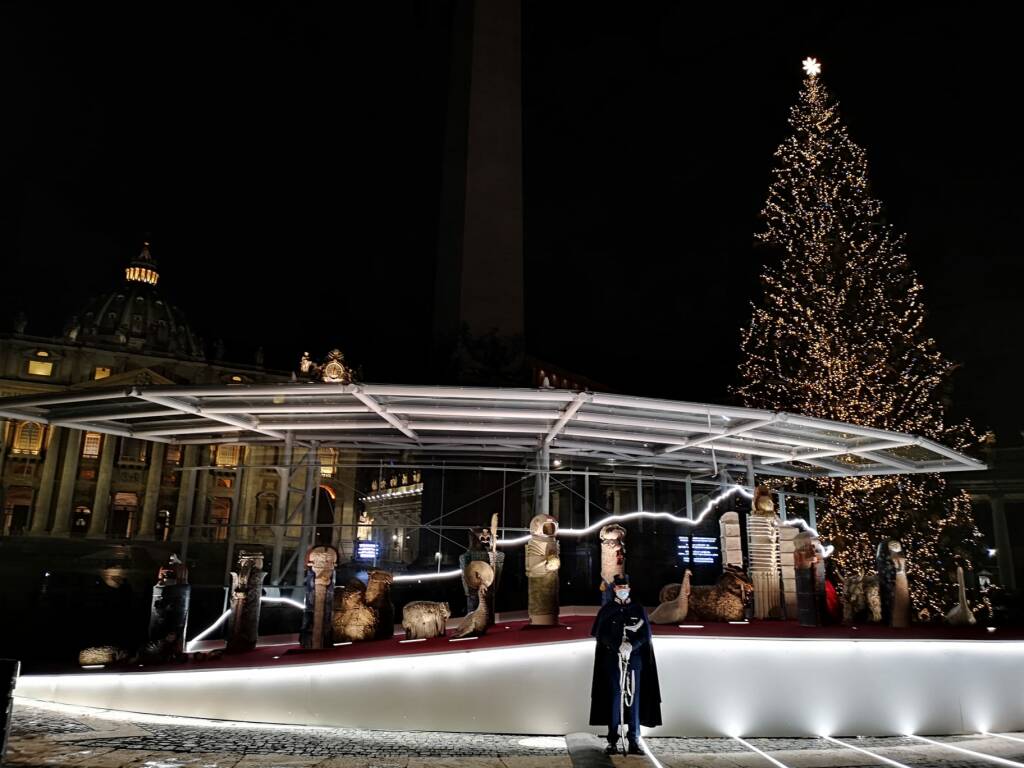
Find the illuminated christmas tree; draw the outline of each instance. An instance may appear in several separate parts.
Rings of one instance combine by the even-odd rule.
[[[903,238],[881,219],[881,203],[870,195],[866,153],[849,138],[834,100],[821,82],[818,62],[807,59],[803,87],[788,119],[793,132],[776,151],[776,166],[763,215],[767,225],[757,238],[781,252],[781,260],[762,274],[763,297],[742,337],[741,385],[735,390],[747,406],[786,411],[928,437],[960,450],[977,440],[968,424],[947,425],[943,397],[953,368],[923,331],[922,287],[904,253]],[[915,611],[933,618],[952,605],[955,587],[948,579],[957,562],[969,565],[980,539],[966,493],[954,491],[938,474],[817,479],[815,491],[828,501],[818,529],[834,547],[840,573],[873,569],[876,545],[890,539],[900,540],[908,554],[908,571]]]

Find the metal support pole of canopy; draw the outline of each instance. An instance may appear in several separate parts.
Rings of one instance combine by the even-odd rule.
[[[290,500],[291,469],[294,439],[292,432],[287,432],[285,436],[282,466],[277,469],[279,475],[277,507],[274,534],[274,542],[271,572],[271,583],[277,586],[281,580],[281,568],[283,555],[285,528]]]
[[[304,584],[305,574],[305,560],[304,555],[311,545],[314,537],[313,527],[315,520],[312,513],[313,509],[316,465],[313,457],[318,448],[315,442],[307,453],[305,491],[302,503],[301,514],[302,529],[300,534],[295,562],[295,585]]]
[[[548,446],[543,446],[536,455],[537,472],[534,487],[534,515],[549,515],[549,488],[550,452]]]
[[[590,523],[590,477],[589,470],[584,472],[584,527],[589,529]]]

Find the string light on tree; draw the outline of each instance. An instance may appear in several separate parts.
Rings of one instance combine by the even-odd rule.
[[[978,441],[969,424],[947,424],[944,401],[953,367],[923,330],[922,286],[907,259],[902,236],[883,221],[880,202],[870,194],[866,153],[848,137],[835,101],[822,84],[818,60],[806,58],[803,85],[789,119],[791,133],[775,152],[776,163],[763,214],[765,225],[757,237],[782,257],[764,270],[761,280],[763,293],[742,336],[739,396],[747,406],[801,413],[876,428],[921,435],[961,450]],[[966,493],[953,491],[939,474],[815,479],[815,492],[828,501],[818,527],[823,537],[837,548],[833,557],[841,572],[874,569],[875,547],[884,540],[899,539],[908,553],[908,574],[916,610],[934,618],[952,604],[955,587],[949,578],[958,561],[969,568],[980,538]],[[855,466],[858,457],[846,456],[827,460]]]

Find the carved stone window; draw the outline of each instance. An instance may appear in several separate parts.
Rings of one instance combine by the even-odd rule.
[[[332,478],[336,476],[337,450],[333,448],[320,448],[318,452],[318,456],[320,464],[320,471],[322,477]]]
[[[82,458],[94,459],[99,457],[102,443],[102,434],[93,432],[86,432],[83,438],[82,447]]]
[[[180,445],[172,444],[167,446],[165,454],[165,460],[167,464],[179,465],[182,457],[182,449]]]
[[[205,529],[206,534],[209,539],[215,541],[227,541],[231,512],[231,498],[217,497],[211,500],[210,505],[207,524],[211,527]]]
[[[16,428],[13,448],[12,453],[34,455],[38,455],[42,449],[44,433],[44,429],[42,425],[32,422],[20,422]]]
[[[28,361],[27,370],[27,374],[35,376],[50,377],[53,373],[53,362],[33,359]]]
[[[219,467],[234,467],[238,465],[240,461],[242,446],[237,444],[223,444],[215,446],[215,455],[216,453],[215,464]]]

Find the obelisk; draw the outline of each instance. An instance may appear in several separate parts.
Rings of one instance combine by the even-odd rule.
[[[452,52],[437,266],[434,335],[436,345],[451,347],[464,325],[473,338],[494,332],[501,339],[521,346],[524,328],[523,269],[522,134],[522,14],[519,0],[458,0],[453,16]]]

